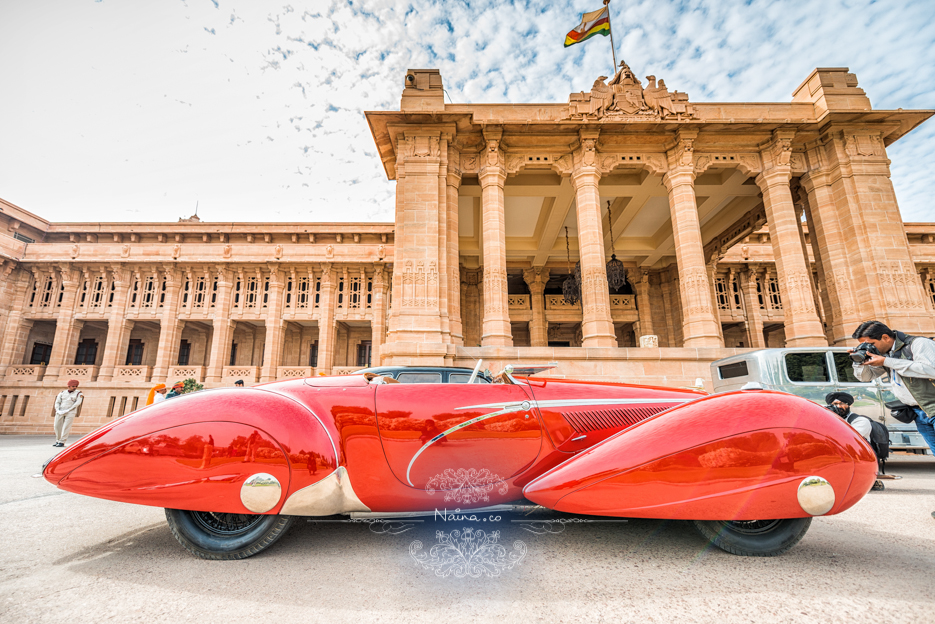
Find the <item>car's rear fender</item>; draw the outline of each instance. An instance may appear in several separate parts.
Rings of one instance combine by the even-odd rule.
[[[54,458],[44,469],[45,478],[62,489],[101,498],[171,508],[237,513],[277,513],[290,495],[324,479],[338,470],[338,453],[332,437],[309,408],[288,397],[260,389],[226,389],[201,392],[177,398],[140,410],[90,434]],[[255,486],[244,485],[253,475],[270,474],[278,484],[279,495],[272,505],[250,503],[252,492],[263,492],[267,502],[277,485],[268,479]]]

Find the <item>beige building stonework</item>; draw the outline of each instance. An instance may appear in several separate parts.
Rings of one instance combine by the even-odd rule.
[[[210,387],[351,371],[368,364],[473,366],[478,357],[493,371],[507,364],[555,364],[549,375],[683,386],[702,378],[710,388],[709,362],[754,347],[845,345],[858,322],[874,317],[909,333],[935,335],[935,223],[901,223],[885,148],[931,116],[933,111],[875,110],[847,68],[817,68],[786,103],[696,103],[652,75],[642,81],[623,63],[615,76],[558,104],[444,104],[441,75],[435,70],[410,70],[405,77],[400,110],[366,113],[387,177],[397,182],[394,224],[257,223],[51,223],[0,200],[0,433],[51,432],[53,399],[68,378],[80,379],[86,399],[74,431],[85,432],[141,406],[152,384],[193,378]],[[617,291],[609,288],[606,264],[613,254],[625,264],[629,281]],[[561,286],[569,278],[579,285],[578,301],[566,301]]]

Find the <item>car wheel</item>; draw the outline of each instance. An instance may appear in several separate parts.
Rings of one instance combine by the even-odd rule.
[[[230,560],[243,559],[256,554],[274,543],[286,530],[292,522],[292,516],[237,514],[167,509],[166,516],[171,532],[183,547],[191,553],[201,558],[215,560]]]
[[[693,521],[695,527],[703,536],[720,549],[733,554],[743,556],[776,556],[785,552],[800,541],[810,526],[811,518],[802,518],[747,521]]]

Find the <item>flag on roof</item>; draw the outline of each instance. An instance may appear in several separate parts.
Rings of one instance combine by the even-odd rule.
[[[566,47],[582,42],[598,34],[605,36],[610,35],[610,30],[609,11],[607,5],[599,10],[582,14],[581,23],[566,35],[566,39],[564,45]]]

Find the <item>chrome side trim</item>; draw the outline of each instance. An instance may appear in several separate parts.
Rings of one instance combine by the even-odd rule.
[[[594,399],[576,399],[529,401],[533,406],[541,408],[604,405],[650,404],[655,403],[680,404],[692,401],[699,397],[679,399],[668,398],[652,399],[628,399],[622,398],[618,399],[614,398]],[[515,405],[515,403],[506,404],[501,403],[485,404],[455,408],[460,410],[484,408],[501,408],[510,405]]]
[[[309,516],[323,516],[354,512],[371,512],[369,508],[360,501],[353,488],[347,471],[344,466],[340,466],[337,470],[320,481],[295,492],[287,500],[280,511],[281,515]]]
[[[410,486],[415,487],[411,481],[410,474],[412,466],[418,457],[428,448],[437,441],[459,430],[481,421],[504,414],[527,411],[523,409],[523,405],[528,405],[527,401],[520,403],[496,404],[488,406],[474,406],[477,407],[501,407],[502,409],[480,416],[470,419],[451,428],[437,435],[430,440],[419,449],[412,458],[407,468],[406,476],[406,480]],[[457,408],[458,409],[472,409],[467,407]]]
[[[445,431],[435,436],[420,448],[412,458],[407,468],[406,481],[410,486],[415,487],[410,478],[411,468],[418,457],[429,447],[437,441],[463,428],[492,417],[510,413],[527,411],[531,408],[597,405],[614,405],[660,403],[682,404],[695,399],[570,399],[568,400],[548,400],[544,401],[526,400],[519,402],[484,404],[454,408],[458,410],[485,409],[493,408],[497,411],[468,420]]]

